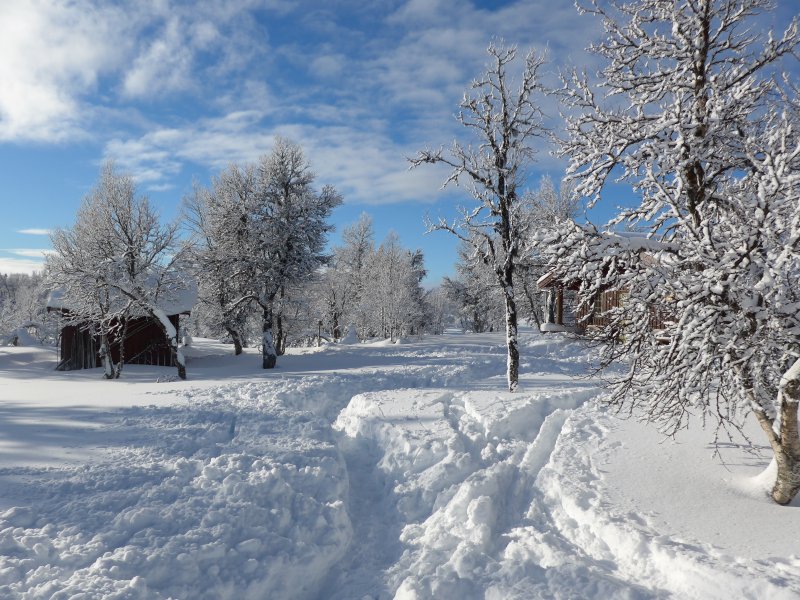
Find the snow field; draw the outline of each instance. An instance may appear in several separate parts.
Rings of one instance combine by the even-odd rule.
[[[349,542],[351,531],[344,501],[347,493],[345,467],[325,425],[309,413],[286,408],[256,387],[246,385],[236,389],[218,389],[187,396],[188,404],[171,407],[137,407],[124,411],[118,425],[121,436],[129,426],[150,432],[148,437],[122,451],[112,452],[107,462],[73,470],[56,483],[41,472],[39,485],[51,487],[49,496],[27,522],[19,521],[19,509],[8,511],[0,521],[1,597],[35,598],[263,598],[263,590],[272,590],[278,598],[314,595],[320,577],[339,558]]]
[[[91,372],[56,374],[41,370],[18,350],[0,356],[0,409],[4,416],[0,460],[0,598],[235,599],[489,599],[792,598],[800,596],[799,528],[792,508],[776,507],[764,498],[763,455],[732,446],[724,451],[730,469],[710,457],[709,432],[693,431],[670,443],[646,426],[618,420],[602,408],[596,381],[573,377],[585,373],[591,354],[567,337],[524,335],[521,390],[506,393],[501,335],[445,336],[398,345],[377,343],[306,349],[284,357],[280,368],[266,374],[256,370],[260,356],[219,356],[219,348],[197,339],[187,353],[190,381],[154,383],[166,370],[130,369],[128,383],[95,381]],[[89,397],[101,390],[114,390],[114,398]],[[65,400],[45,401],[58,391]],[[25,367],[25,379],[13,378]]]
[[[0,597],[43,598],[235,598],[293,598],[316,597],[323,579],[348,548],[353,534],[347,507],[349,481],[344,457],[337,448],[329,422],[358,390],[391,386],[440,384],[465,379],[465,366],[446,361],[441,366],[407,365],[377,369],[365,366],[357,375],[311,374],[278,376],[267,382],[230,384],[186,391],[150,391],[161,404],[114,409],[100,419],[109,430],[105,436],[118,442],[94,461],[78,466],[64,465],[15,469],[24,481],[24,495],[37,501],[31,506],[14,506],[0,516]],[[483,360],[470,371],[476,377],[492,369],[492,362]]]

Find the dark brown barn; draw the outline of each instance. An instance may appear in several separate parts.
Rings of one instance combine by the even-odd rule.
[[[109,337],[110,350],[113,361],[117,363],[123,350],[125,364],[142,364],[162,366],[175,366],[170,349],[159,324],[149,316],[135,316],[127,319],[127,323],[117,323]],[[90,322],[79,324],[67,324],[61,327],[59,339],[60,350],[57,370],[74,370],[101,367],[103,363],[98,353],[101,341],[95,325]],[[180,315],[189,315],[195,299],[186,293],[187,297],[169,307],[167,311],[171,324],[179,331]],[[56,311],[67,317],[70,310],[64,306],[58,293],[54,292],[49,297],[47,307],[48,312]],[[121,335],[124,328],[124,340]]]

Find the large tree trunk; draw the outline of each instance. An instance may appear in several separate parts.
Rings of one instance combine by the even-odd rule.
[[[158,309],[149,309],[151,315],[157,322],[160,326],[169,346],[172,360],[175,364],[178,372],[178,377],[184,381],[186,377],[185,359],[178,345],[177,329],[162,310]]]
[[[240,334],[238,330],[234,327],[225,324],[224,328],[231,338],[233,342],[236,356],[242,354],[243,348],[242,339]]]
[[[800,401],[800,360],[784,377],[784,381],[781,386],[780,427],[779,433],[775,431],[773,419],[767,416],[763,410],[754,410],[755,414],[772,447],[777,468],[776,480],[771,493],[773,500],[777,503],[783,505],[789,504],[800,491],[800,436],[798,430],[798,405]]]
[[[800,381],[795,380],[785,386],[781,405],[781,422],[779,439],[780,447],[775,453],[775,458],[777,465],[777,477],[772,492],[773,499],[779,504],[785,505],[792,501],[800,489],[800,437],[798,433],[798,402],[800,402]]]
[[[263,308],[262,335],[262,368],[267,369],[271,369],[276,366],[277,358],[277,353],[274,345],[273,328],[273,312],[271,307],[267,308]]]
[[[507,350],[508,354],[507,359],[507,374],[508,388],[510,392],[515,392],[518,385],[519,361],[517,311],[514,295],[514,289],[512,277],[513,274],[512,267],[508,266],[502,272],[500,279],[505,302],[505,311]]]

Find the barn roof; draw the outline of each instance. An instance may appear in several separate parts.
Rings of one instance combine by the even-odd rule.
[[[171,291],[167,294],[163,294],[156,307],[162,310],[168,315],[185,314],[189,314],[197,301],[197,288],[194,282],[188,282],[182,289]],[[48,311],[53,310],[70,310],[70,305],[69,300],[65,298],[64,290],[56,289],[50,292],[47,299],[46,307]]]

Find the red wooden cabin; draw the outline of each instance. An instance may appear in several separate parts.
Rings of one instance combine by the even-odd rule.
[[[125,364],[142,364],[162,366],[175,366],[170,349],[160,326],[155,320],[148,316],[133,316],[128,318],[126,324],[116,323],[109,336],[110,352],[114,362],[118,362],[122,350]],[[99,351],[101,342],[97,326],[93,323],[87,322],[79,324],[66,324],[60,328],[59,343],[60,348],[58,370],[74,370],[101,367],[102,363]],[[178,332],[181,315],[189,316],[195,300],[193,294],[189,293],[165,309],[173,326]],[[53,292],[48,299],[47,308],[48,312],[56,311],[67,317],[70,309],[64,305],[58,292]],[[122,339],[123,328],[125,333]]]

